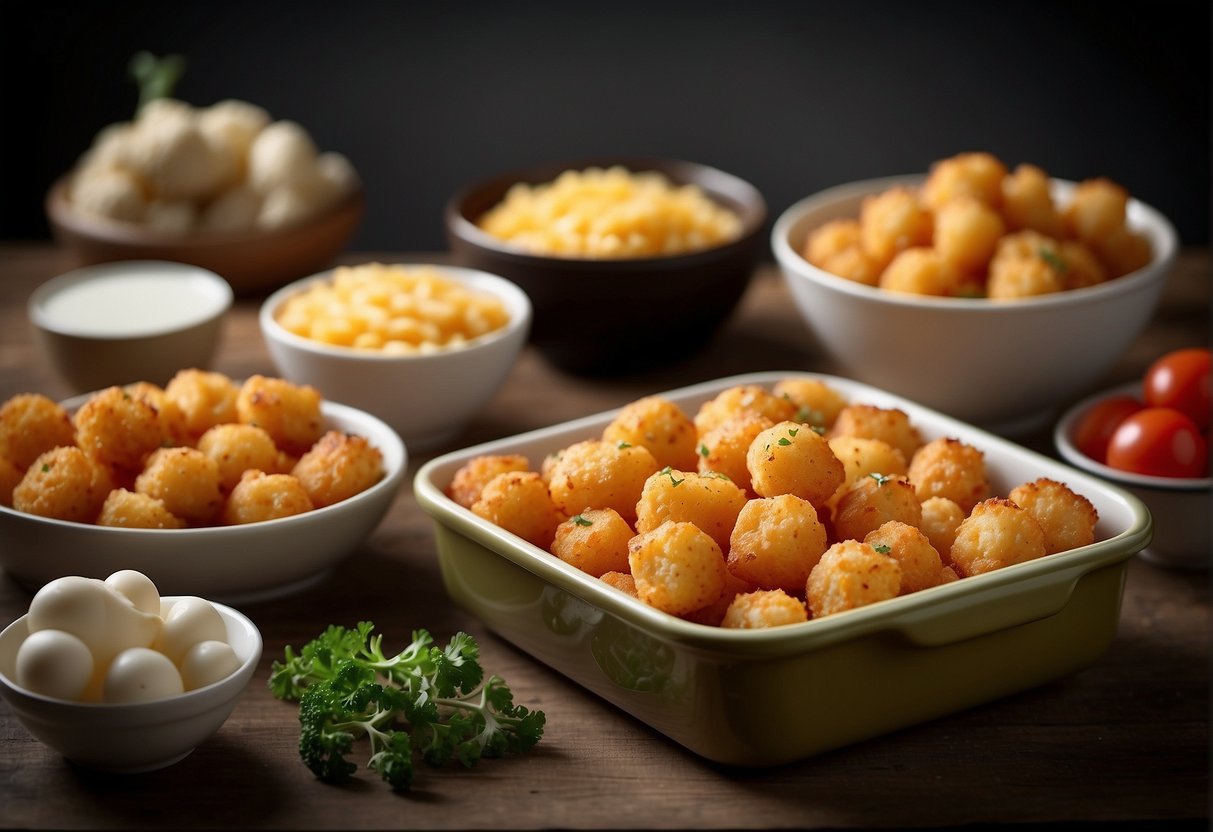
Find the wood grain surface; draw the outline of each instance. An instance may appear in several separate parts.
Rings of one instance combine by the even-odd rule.
[[[0,824],[7,828],[343,828],[493,829],[578,828],[866,828],[1029,826],[1036,828],[1207,828],[1209,815],[1209,590],[1207,573],[1167,571],[1136,558],[1129,571],[1117,639],[1092,667],[1031,691],[797,763],[769,769],[738,770],[705,762],[502,641],[448,600],[442,587],[431,524],[405,485],[378,531],[324,582],[296,596],[243,607],[264,634],[265,650],[257,675],[225,725],[180,764],[143,775],[106,776],[77,768],[31,738],[6,705],[0,705]],[[365,770],[347,787],[318,783],[297,757],[297,706],[273,700],[265,686],[269,666],[287,644],[300,646],[330,624],[372,619],[391,643],[424,626],[442,640],[461,628],[478,638],[486,668],[505,677],[519,702],[545,710],[549,724],[542,744],[524,758],[484,761],[473,770],[420,768],[412,793],[398,796]],[[488,408],[447,450],[613,408],[644,395],[736,373],[776,370],[834,371],[806,333],[772,265],[762,265],[738,313],[704,352],[681,364],[626,378],[588,379],[563,375],[528,349]],[[45,243],[0,245],[0,401],[25,390],[62,398],[70,394],[35,349],[25,315],[25,300],[36,285],[70,267],[65,255]],[[1183,252],[1153,323],[1099,386],[1136,378],[1156,355],[1175,347],[1209,343],[1209,254],[1203,249]],[[273,370],[256,325],[257,300],[244,299],[232,311],[214,367],[235,377]],[[9,579],[0,577],[0,624],[22,615],[32,596]],[[1054,456],[1047,430],[1016,440]],[[346,256],[349,262],[400,259],[389,252]],[[410,476],[432,453],[410,459]]]

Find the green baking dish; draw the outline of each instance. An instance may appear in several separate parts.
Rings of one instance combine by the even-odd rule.
[[[1100,515],[1094,544],[806,623],[762,630],[726,630],[688,622],[655,610],[474,515],[443,494],[456,470],[475,455],[520,452],[537,468],[546,454],[599,434],[614,415],[612,411],[443,455],[422,466],[413,485],[419,505],[433,518],[443,580],[451,599],[516,646],[701,756],[726,764],[758,766],[784,763],[964,709],[1053,680],[1095,662],[1115,636],[1128,560],[1150,542],[1152,519],[1142,503],[1128,493],[1060,463],[897,396],[843,378],[798,372],[772,372],[730,377],[661,394],[693,415],[701,403],[729,387],[745,383],[771,386],[782,377],[803,376],[821,379],[852,401],[904,409],[926,440],[950,435],[984,450],[993,492],[1003,496],[1016,485],[1045,476],[1064,482],[1093,502]]]

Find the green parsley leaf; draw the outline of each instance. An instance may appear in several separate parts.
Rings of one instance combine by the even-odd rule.
[[[890,553],[891,549],[888,545],[882,544],[877,544],[873,546],[874,550],[881,554],[885,554],[886,555]]]
[[[890,476],[879,473],[870,473],[868,476],[874,479],[878,486],[883,486],[893,478]]]
[[[593,521],[588,519],[581,514],[577,514],[570,518],[570,519],[575,525],[588,527],[593,525]]]
[[[1050,249],[1042,246],[1038,250],[1038,255],[1059,273],[1063,275],[1068,272],[1068,265],[1057,253]]]

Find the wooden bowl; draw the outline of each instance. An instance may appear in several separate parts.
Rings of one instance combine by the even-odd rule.
[[[136,224],[110,220],[76,211],[66,197],[66,179],[59,179],[48,192],[45,202],[46,213],[56,240],[74,254],[80,265],[129,260],[167,260],[195,265],[221,275],[239,295],[262,295],[291,281],[327,268],[344,248],[362,220],[365,209],[365,194],[360,187],[327,213],[305,223],[275,231],[199,232],[184,236],[158,232]]]

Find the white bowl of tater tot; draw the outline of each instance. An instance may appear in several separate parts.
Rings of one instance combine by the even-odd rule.
[[[518,286],[496,275],[472,269],[444,265],[367,263],[340,267],[288,285],[269,296],[260,309],[260,326],[270,354],[282,377],[325,390],[329,396],[376,415],[397,431],[411,451],[433,448],[455,437],[494,395],[511,370],[527,338],[532,317],[531,300]]]
[[[8,576],[32,590],[66,574],[98,578],[126,568],[144,573],[165,593],[202,595],[231,603],[291,594],[316,584],[361,546],[392,506],[407,468],[406,450],[396,431],[369,413],[322,398],[317,390],[258,375],[238,383],[219,373],[184,369],[163,389],[148,384],[109,388],[59,403],[39,394],[18,394],[0,406],[0,483],[10,497],[0,503],[0,566]],[[230,404],[230,416],[220,419],[221,401]]]
[[[963,170],[941,184],[938,162],[931,174],[860,181],[824,190],[792,205],[775,222],[771,237],[774,254],[797,306],[819,344],[843,372],[972,423],[1004,433],[1019,433],[1048,422],[1055,409],[1089,388],[1110,369],[1145,326],[1156,307],[1178,247],[1176,231],[1164,216],[1105,179],[1077,183],[1047,178],[1039,169],[1023,165],[1011,172],[987,154],[965,154],[943,162],[983,157],[1002,206],[996,211],[978,197],[947,196],[948,189],[962,190]],[[1054,229],[1049,235],[1031,229],[1035,226]]]

